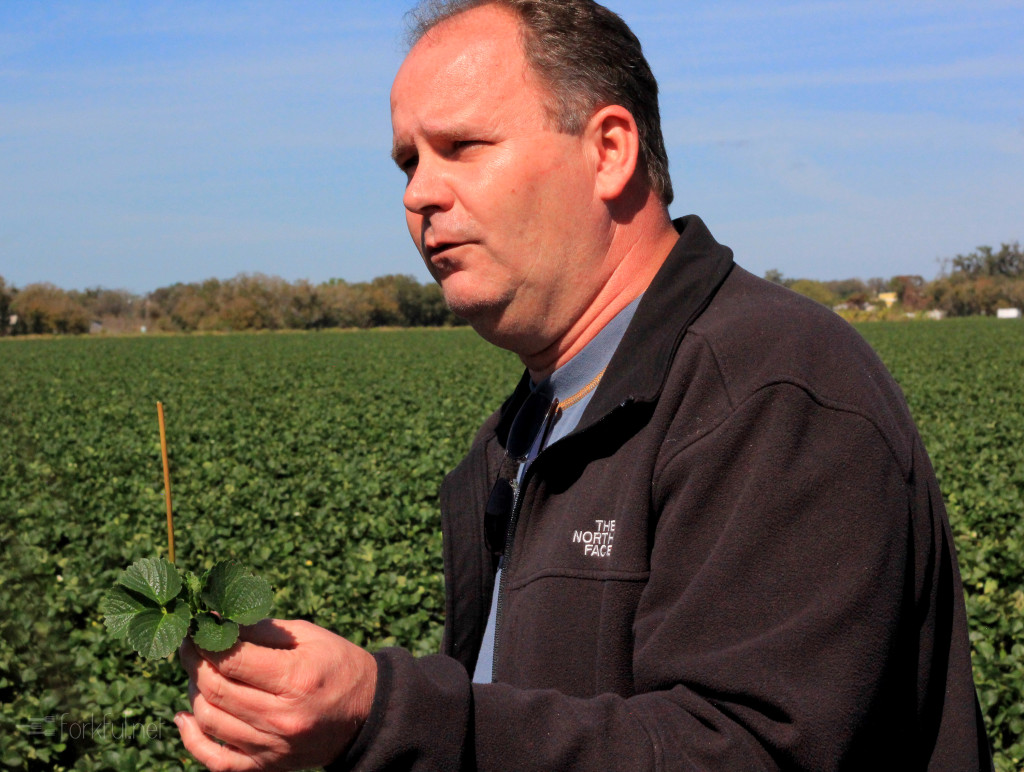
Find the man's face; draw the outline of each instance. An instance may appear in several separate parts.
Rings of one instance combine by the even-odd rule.
[[[594,171],[583,139],[556,131],[544,107],[549,95],[528,67],[520,44],[517,23],[509,11],[485,5],[462,14],[434,28],[413,48],[396,76],[391,95],[395,161],[408,177],[404,200],[408,229],[433,277],[440,283],[449,306],[491,341],[527,356],[557,340],[593,299],[602,277],[599,221],[595,220]]]

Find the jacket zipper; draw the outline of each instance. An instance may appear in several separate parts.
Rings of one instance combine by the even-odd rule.
[[[505,548],[499,561],[500,577],[495,615],[494,649],[492,659],[491,682],[495,681],[497,667],[501,645],[499,634],[502,624],[503,608],[505,595],[506,577],[514,543],[515,532],[522,501],[522,494],[527,486],[534,465],[548,448],[542,448],[527,468],[515,489],[512,511],[506,533]],[[584,431],[589,431],[607,422],[613,415],[634,402],[634,397],[628,397]],[[560,443],[578,433],[574,431],[557,441]]]
[[[500,576],[495,617],[494,649],[492,657],[492,664],[491,681],[495,682],[500,645],[499,632],[501,628],[507,571],[514,543],[514,536],[522,499],[522,492],[527,484],[530,471],[529,466],[515,489],[512,512],[509,521],[505,542],[505,548],[499,562]],[[530,463],[531,468],[541,454],[539,452],[537,457]]]

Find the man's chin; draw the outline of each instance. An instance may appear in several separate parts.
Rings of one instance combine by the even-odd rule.
[[[445,301],[450,311],[458,317],[468,323],[482,338],[495,345],[505,348],[509,348],[507,337],[510,330],[504,329],[509,326],[506,311],[508,307],[508,301],[504,299],[498,300],[492,298],[468,297],[445,293]]]
[[[450,311],[456,316],[469,324],[482,334],[481,328],[486,328],[494,324],[495,320],[500,319],[502,309],[497,307],[493,304],[485,303],[477,301],[473,302],[467,302],[460,299],[450,299],[446,296],[446,303]]]
[[[457,316],[475,327],[477,323],[487,324],[489,320],[496,320],[500,319],[508,305],[508,299],[493,297],[478,293],[461,292],[455,287],[442,283],[442,289],[446,305]]]

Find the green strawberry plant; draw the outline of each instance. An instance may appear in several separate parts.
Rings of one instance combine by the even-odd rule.
[[[103,598],[100,605],[109,632],[119,639],[125,639],[142,657],[161,658],[176,650],[187,634],[197,646],[208,651],[221,651],[229,648],[238,638],[240,624],[253,624],[269,614],[273,595],[269,584],[246,567],[230,561],[220,562],[200,577],[191,572],[181,575],[173,564],[162,558],[145,558],[134,563],[120,574],[116,584]]]

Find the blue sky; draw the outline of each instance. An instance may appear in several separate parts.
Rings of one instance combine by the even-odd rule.
[[[428,280],[405,230],[401,204],[403,177],[391,164],[388,89],[402,56],[404,2],[37,2],[6,0],[0,4],[0,275],[17,286],[44,280],[69,289],[99,286],[145,292],[168,284],[257,272],[318,282],[335,276],[358,282],[391,272]],[[635,28],[661,85],[663,120],[676,196],[672,214],[701,214],[719,240],[735,248],[738,263],[758,274],[775,267],[788,276],[828,279],[914,273],[933,278],[943,257],[1024,238],[1024,1],[780,1],[677,2],[614,0],[609,4]]]

